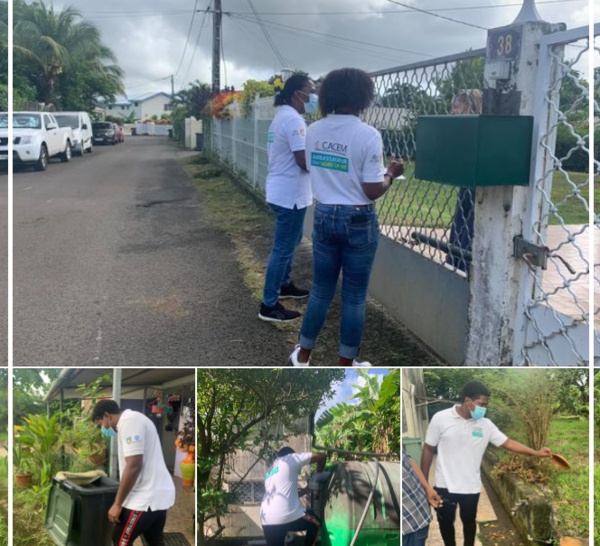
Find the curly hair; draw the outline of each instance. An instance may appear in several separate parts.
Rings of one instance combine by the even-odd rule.
[[[121,411],[117,403],[113,400],[106,399],[102,399],[97,402],[92,411],[91,418],[92,422],[102,419],[104,415],[104,413],[108,413],[112,415],[120,414]]]
[[[466,397],[470,398],[471,400],[475,400],[483,396],[490,397],[490,392],[481,382],[477,381],[471,381],[465,384],[461,392],[461,399],[463,402]]]
[[[290,105],[291,103],[292,96],[296,90],[302,90],[310,79],[307,74],[301,73],[296,73],[287,79],[282,89],[276,93],[274,101],[274,106],[280,106],[285,104]]]
[[[319,95],[319,109],[323,116],[334,113],[357,114],[369,107],[374,98],[375,92],[374,84],[370,76],[363,70],[352,68],[343,68],[334,70],[327,74],[321,85]]]

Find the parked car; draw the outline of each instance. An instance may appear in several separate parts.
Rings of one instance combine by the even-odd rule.
[[[85,152],[93,152],[92,137],[92,125],[90,117],[87,112],[55,112],[54,115],[60,127],[70,127],[73,131],[73,153],[77,155],[83,156]]]
[[[117,144],[117,138],[115,130],[113,123],[104,121],[105,122],[96,122],[92,123],[92,127],[93,139],[94,144],[110,144],[114,145]]]
[[[21,164],[33,166],[38,171],[45,171],[50,157],[58,156],[64,162],[70,161],[72,156],[73,130],[69,127],[60,127],[54,115],[48,112],[13,112],[13,160],[15,165]],[[2,112],[0,116],[0,162],[8,162],[8,113]]]
[[[118,144],[124,142],[124,134],[123,129],[119,124],[115,123],[113,123]]]

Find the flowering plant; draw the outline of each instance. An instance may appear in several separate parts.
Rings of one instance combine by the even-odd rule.
[[[210,109],[212,117],[216,119],[231,119],[231,114],[227,108],[231,104],[236,100],[240,100],[242,96],[242,92],[227,91],[219,94],[212,100]]]

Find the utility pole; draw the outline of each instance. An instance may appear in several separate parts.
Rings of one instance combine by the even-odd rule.
[[[220,91],[221,86],[220,83],[220,62],[221,40],[222,16],[222,7],[221,0],[215,0],[214,4],[213,19],[213,39],[212,62],[212,92],[213,96],[217,95]]]
[[[174,89],[174,75],[172,74],[170,78],[171,82],[171,110],[175,109],[174,108],[174,100],[175,96]]]

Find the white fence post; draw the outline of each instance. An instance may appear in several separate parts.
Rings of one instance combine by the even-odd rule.
[[[523,260],[513,257],[513,241],[515,236],[522,234],[527,211],[528,188],[515,186],[477,187],[476,196],[473,249],[470,287],[469,324],[465,365],[512,365],[515,322],[519,307],[519,282],[526,264]],[[559,30],[562,26],[520,16],[512,26],[489,30],[484,77],[484,114],[533,115],[538,57],[538,44],[543,35]]]
[[[253,186],[256,189],[258,186],[259,168],[258,169],[259,161],[259,145],[258,138],[259,140],[258,119],[259,121],[258,103],[259,95],[257,94],[255,98],[254,105],[252,109],[253,129],[253,174],[252,178]]]

